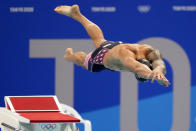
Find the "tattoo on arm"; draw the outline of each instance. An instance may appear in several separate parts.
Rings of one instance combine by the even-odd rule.
[[[153,49],[147,56],[147,59],[150,60],[151,64],[152,63],[153,70],[154,69],[158,67],[161,68],[163,73],[166,74],[166,70],[164,60],[163,62],[162,57],[160,51],[158,50]]]

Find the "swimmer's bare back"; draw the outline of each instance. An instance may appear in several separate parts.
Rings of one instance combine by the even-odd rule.
[[[147,79],[152,79],[152,83],[155,79],[160,84],[165,86],[169,86],[169,82],[165,76],[166,70],[165,65],[163,61],[159,50],[157,50],[148,45],[144,44],[128,44],[123,43],[118,45],[114,47],[109,50],[108,51],[103,58],[103,64],[106,68],[117,71],[124,71],[133,72]],[[102,45],[102,43],[106,41],[104,37],[101,29],[95,24],[89,20],[84,16],[81,13],[78,5],[75,5],[71,6],[59,6],[55,8],[55,11],[60,14],[68,16],[74,19],[83,25],[87,32],[93,41],[95,47],[98,48]],[[87,69],[84,65],[87,54],[83,52],[73,52],[72,48],[68,48],[65,52],[66,53],[64,57],[66,60],[74,63],[86,69]],[[145,59],[149,60],[152,64],[153,70],[152,70],[145,65],[137,61],[140,59]]]

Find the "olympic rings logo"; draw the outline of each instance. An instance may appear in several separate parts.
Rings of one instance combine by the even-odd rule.
[[[56,124],[41,124],[41,129],[46,130],[52,130],[56,128]]]

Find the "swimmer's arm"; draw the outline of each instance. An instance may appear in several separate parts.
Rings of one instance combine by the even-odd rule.
[[[164,74],[166,74],[166,69],[164,61],[163,62],[162,57],[160,51],[158,50],[153,49],[147,56],[147,59],[151,61],[152,63],[153,70],[155,70],[155,69],[160,71]]]
[[[160,51],[158,50],[153,49],[148,55],[147,58],[149,60],[152,62],[153,71],[152,82],[155,80],[157,80],[158,83],[167,87],[171,84],[170,83],[164,75],[166,74],[166,69],[164,61],[163,62],[162,57]]]
[[[130,67],[130,68],[134,73],[138,74],[142,77],[148,79],[152,78],[152,72],[153,74],[152,70],[149,69],[146,65],[142,64],[136,60],[132,58],[130,59],[130,63],[131,63],[129,67]]]
[[[138,74],[144,78],[149,79],[152,77],[152,70],[151,70],[146,66],[143,64],[142,64],[135,59],[135,54],[132,52],[127,50],[123,50],[125,51],[121,52],[121,61],[123,64],[125,66],[129,68],[131,72],[133,72],[137,74]]]

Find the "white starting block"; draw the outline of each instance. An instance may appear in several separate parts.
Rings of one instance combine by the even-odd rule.
[[[1,107],[0,110],[0,128],[4,131],[77,131],[80,129],[76,127],[76,123],[83,123],[84,125],[84,130],[86,131],[90,131],[92,130],[91,126],[91,122],[87,120],[83,120],[79,113],[71,107],[67,105],[63,104],[60,104],[56,96],[7,96],[6,95],[5,100],[6,107]]]

